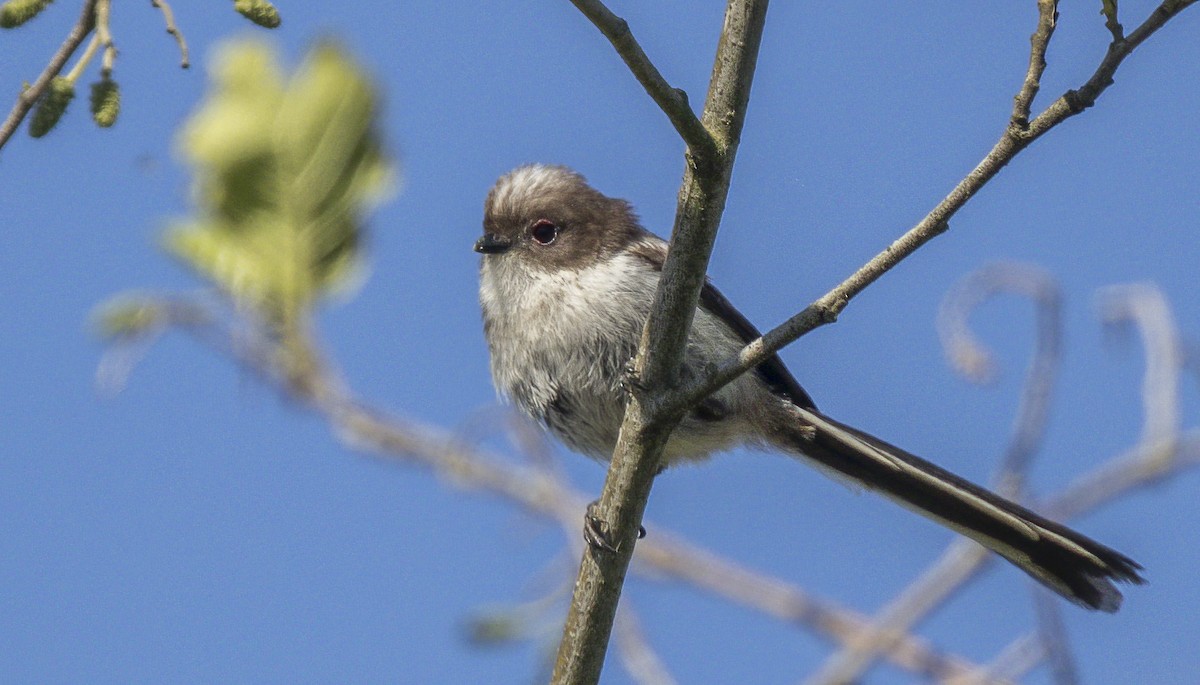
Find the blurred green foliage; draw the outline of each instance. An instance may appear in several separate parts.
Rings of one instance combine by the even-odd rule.
[[[272,324],[291,324],[321,296],[346,283],[361,259],[362,214],[385,197],[394,183],[394,168],[382,149],[376,125],[376,91],[364,73],[338,47],[323,43],[312,50],[289,79],[282,72],[271,49],[259,42],[239,42],[218,51],[211,69],[210,93],[182,130],[179,141],[182,154],[193,167],[194,216],[171,225],[163,240],[167,250],[222,289],[240,305],[253,307]]]

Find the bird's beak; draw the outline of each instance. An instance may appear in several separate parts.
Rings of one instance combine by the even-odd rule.
[[[492,233],[485,233],[474,245],[474,251],[484,254],[497,254],[505,252],[512,247],[512,243],[511,239]]]

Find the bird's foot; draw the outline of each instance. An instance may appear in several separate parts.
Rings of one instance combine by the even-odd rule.
[[[599,517],[597,510],[599,504],[598,500],[589,503],[586,510],[584,520],[583,537],[588,546],[594,549],[600,549],[614,553],[618,551],[619,545],[614,543],[608,523]],[[637,539],[643,539],[646,535],[645,527],[639,526]]]

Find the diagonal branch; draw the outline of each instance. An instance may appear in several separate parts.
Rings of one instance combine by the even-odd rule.
[[[85,0],[80,16],[75,25],[43,71],[30,87],[21,93],[9,115],[0,126],[0,150],[7,143],[54,78],[61,72],[66,63],[91,32],[96,23],[95,10],[98,0]]]
[[[841,283],[794,316],[744,347],[735,358],[723,363],[711,376],[693,382],[658,409],[665,413],[681,412],[697,403],[750,369],[759,365],[785,346],[818,327],[834,322],[853,297],[928,242],[948,229],[950,218],[1019,153],[1054,127],[1091,106],[1113,81],[1112,77],[1124,59],[1139,45],[1176,15],[1197,0],[1167,0],[1152,12],[1149,18],[1123,41],[1112,43],[1093,76],[1077,90],[1067,91],[1032,121],[1026,129],[1011,124],[989,152],[968,175],[917,224]]]
[[[1030,122],[1028,134],[1030,142],[1065,120],[1093,106],[1098,98],[1113,82],[1114,75],[1126,57],[1143,42],[1160,29],[1171,19],[1196,2],[1196,0],[1164,0],[1143,23],[1123,40],[1115,40],[1110,44],[1105,56],[1096,70],[1086,83],[1078,89],[1068,91]]]
[[[710,133],[692,111],[685,91],[670,86],[636,41],[625,20],[612,13],[601,0],[572,0],[573,4],[603,33],[646,91],[668,117],[694,157],[707,160],[714,159],[719,153]]]

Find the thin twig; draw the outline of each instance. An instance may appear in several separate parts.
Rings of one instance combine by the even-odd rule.
[[[1022,129],[1028,125],[1032,104],[1040,87],[1040,79],[1046,67],[1045,54],[1057,24],[1058,14],[1057,8],[1058,0],[1037,0],[1039,16],[1035,31],[1031,37],[1031,48],[1029,64],[1022,87],[1014,99],[1014,107],[1011,122]]]
[[[116,55],[116,50],[110,28],[110,13],[112,0],[99,0],[96,6],[96,35],[104,49],[101,66],[101,72],[104,78],[110,78]]]
[[[1124,29],[1119,21],[1118,0],[1102,0],[1102,14],[1106,17],[1105,26],[1109,30],[1114,42],[1118,42],[1124,40]]]
[[[164,17],[167,33],[171,35],[176,41],[181,54],[181,68],[186,69],[190,67],[189,50],[185,39],[182,33],[178,28],[175,22],[173,12],[171,7],[167,0],[151,0],[151,5],[156,8],[160,9]]]
[[[573,4],[603,33],[640,83],[669,119],[693,155],[698,159],[711,160],[717,156],[717,148],[709,132],[692,110],[685,91],[670,86],[636,41],[626,21],[613,13],[599,0],[572,0]]]
[[[100,37],[94,32],[83,53],[64,77],[73,84],[77,81],[89,64],[101,44]]]
[[[1164,0],[1148,17],[1143,23],[1123,40],[1118,40],[1111,43],[1104,58],[1088,81],[1078,89],[1068,91],[1029,123],[1028,137],[1030,142],[1065,120],[1093,106],[1098,98],[1113,82],[1113,77],[1124,59],[1143,42],[1166,24],[1172,18],[1196,2],[1196,0]]]
[[[95,8],[98,0],[85,0],[80,16],[64,41],[40,75],[29,88],[20,93],[14,106],[0,128],[0,150],[4,147],[49,85],[52,79],[60,74],[66,63],[91,32],[95,24]]]
[[[1010,440],[999,467],[998,482],[1002,484],[1004,495],[1017,496],[1017,490],[1006,484],[1011,477],[1005,474],[1022,474],[1043,439],[1049,415],[1050,400],[1060,361],[1062,342],[1062,296],[1056,283],[1049,273],[1033,265],[1002,262],[983,267],[964,278],[947,293],[938,314],[938,327],[944,350],[952,365],[970,380],[980,381],[989,379],[993,371],[992,355],[979,343],[967,325],[967,319],[974,310],[987,300],[1000,293],[1013,293],[1028,298],[1035,306],[1035,348],[1027,369]]]
[[[834,322],[851,299],[926,243],[947,230],[950,218],[1023,149],[1060,123],[1090,107],[1112,82],[1112,76],[1128,54],[1173,17],[1197,0],[1169,0],[1158,7],[1142,25],[1122,43],[1112,45],[1094,74],[1080,89],[1066,92],[1023,129],[1010,125],[1000,139],[972,171],[916,225],[848,278],[800,312],[759,338],[746,345],[735,358],[724,363],[709,377],[692,382],[659,408],[660,413],[671,414],[685,411],[750,369],[764,362],[779,350],[817,327]]]

